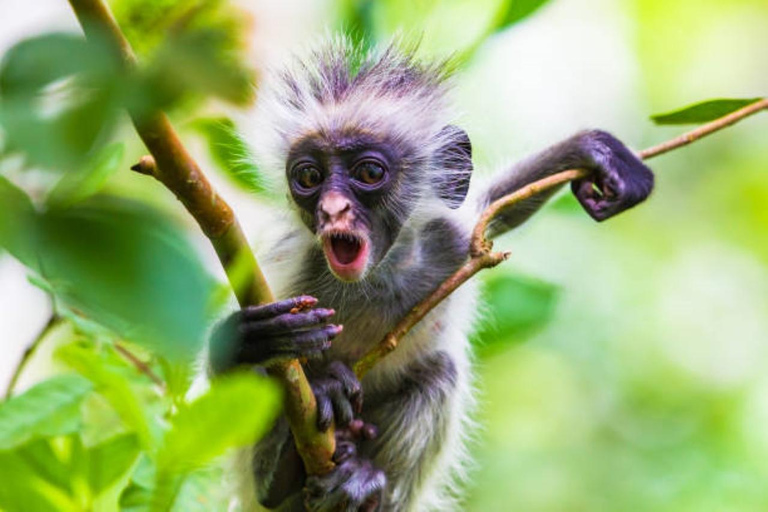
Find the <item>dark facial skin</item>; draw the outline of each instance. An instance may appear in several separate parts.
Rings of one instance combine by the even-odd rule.
[[[286,165],[286,175],[292,196],[300,211],[303,222],[314,233],[320,235],[332,231],[346,231],[365,238],[370,242],[367,269],[373,267],[381,261],[392,245],[402,225],[402,221],[394,212],[407,213],[410,207],[400,191],[403,187],[402,151],[393,144],[381,139],[361,134],[330,137],[309,136],[296,143],[291,150]],[[324,201],[332,196],[336,198],[340,196],[349,203],[349,213],[337,224],[331,223],[328,213],[324,209]]]

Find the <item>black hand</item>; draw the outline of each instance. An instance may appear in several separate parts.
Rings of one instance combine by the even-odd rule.
[[[653,187],[654,179],[652,172],[638,157],[621,142],[610,134],[600,131],[591,131],[582,134],[579,142],[582,150],[586,153],[589,166],[593,172],[588,177],[571,182],[572,191],[588,214],[597,221],[602,221],[636,205],[648,197]]]
[[[224,371],[232,367],[245,364],[256,365],[264,365],[277,360],[300,358],[313,358],[319,356],[330,347],[330,342],[341,330],[341,326],[326,323],[335,312],[331,309],[313,308],[317,301],[314,297],[300,296],[266,305],[248,307],[232,315],[216,329],[212,337],[210,359],[214,371]]]
[[[386,480],[386,476],[368,460],[360,458],[357,453],[356,441],[360,436],[349,429],[337,429],[336,434],[336,451],[334,455],[335,468],[325,476],[311,476],[307,478],[304,492],[306,509],[311,512],[335,512],[341,510],[348,512],[373,512],[381,506]]]
[[[318,428],[322,431],[326,431],[334,420],[337,426],[345,427],[351,423],[355,414],[359,414],[362,409],[363,392],[361,384],[350,368],[340,361],[334,361],[325,368],[320,375],[310,378],[310,384],[317,400],[318,420]]]

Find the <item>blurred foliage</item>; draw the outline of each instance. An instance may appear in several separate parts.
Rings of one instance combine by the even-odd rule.
[[[171,217],[180,208],[167,193],[161,209],[149,197],[159,184],[126,171],[142,151],[136,138],[126,133],[124,107],[140,117],[157,109],[169,110],[185,129],[202,137],[214,169],[259,200],[271,201],[269,187],[218,100],[245,106],[252,101],[255,76],[242,54],[258,21],[226,0],[114,0],[110,5],[141,60],[136,73],[126,73],[105,44],[87,44],[79,34],[51,33],[24,39],[4,54],[0,69],[0,248],[28,267],[31,281],[51,295],[60,322],[38,342],[55,346],[56,375],[0,404],[0,509],[10,511],[191,511],[226,510],[231,495],[218,457],[234,448],[253,443],[272,422],[279,408],[279,391],[255,375],[236,375],[213,382],[203,394],[191,384],[195,369],[190,360],[199,353],[212,319],[232,294],[210,276],[188,226]],[[483,277],[484,320],[473,337],[487,390],[480,418],[487,426],[486,443],[477,449],[479,470],[468,510],[764,510],[768,441],[760,432],[766,419],[764,377],[753,376],[754,388],[723,385],[697,364],[710,334],[701,319],[716,317],[739,351],[745,331],[766,335],[761,322],[768,310],[751,260],[716,253],[713,265],[730,270],[715,276],[692,270],[681,245],[696,241],[697,231],[713,232],[768,263],[764,143],[727,148],[722,146],[678,159],[703,170],[700,182],[686,176],[678,201],[701,200],[707,209],[675,207],[680,228],[670,229],[664,201],[642,226],[621,219],[611,241],[584,248],[569,215],[551,216],[548,250],[558,253],[551,266],[580,257],[587,271],[536,276],[498,270]],[[363,46],[372,47],[398,33],[420,41],[427,56],[454,56],[455,64],[469,63],[489,39],[540,11],[547,0],[409,1],[338,0],[330,3],[330,24],[349,31]],[[655,28],[638,46],[641,57],[664,68],[654,74],[653,105],[679,102],[667,91],[689,70],[666,54],[694,46],[702,30],[681,30],[675,8],[703,24],[720,12],[713,2],[637,0],[637,17]],[[659,124],[702,123],[734,110],[753,100],[718,100],[704,102],[652,118]],[[571,194],[553,201],[552,212],[581,212]],[[689,296],[714,296],[715,310],[697,311],[688,303]],[[639,304],[659,304],[652,319],[632,317]],[[664,253],[665,267],[649,269],[643,255]],[[567,287],[585,284],[595,297],[572,297]],[[764,10],[761,0],[740,0],[730,7]],[[124,184],[148,191],[129,196]],[[688,251],[700,259],[706,251],[694,246]],[[740,169],[740,181],[721,168]],[[724,362],[711,373],[730,371]],[[726,309],[736,304],[740,311],[729,316]],[[688,282],[675,276],[690,271]]]
[[[754,98],[750,99],[720,99],[704,101],[675,111],[661,114],[657,114],[651,117],[654,123],[661,125],[692,124],[705,123],[729,114],[757,101],[762,98]]]
[[[472,336],[472,341],[476,348],[476,352],[483,357],[489,357],[495,353],[507,350],[515,344],[523,342],[549,322],[553,315],[557,300],[558,287],[537,279],[522,275],[500,274],[491,273],[490,277],[485,277],[481,290],[481,297],[485,306],[484,317],[479,328]]]
[[[339,0],[337,4],[337,27],[349,33],[353,39],[366,48],[370,48],[396,34],[420,40],[420,49],[429,55],[443,58],[452,54],[458,62],[468,61],[478,49],[484,40],[533,14],[550,0],[479,0],[470,2],[429,0],[416,1],[404,0]]]
[[[268,199],[272,197],[265,176],[258,170],[247,144],[241,137],[232,121],[226,117],[216,118],[203,118],[195,119],[190,126],[200,133],[206,141],[210,155],[223,172],[243,189],[263,199]]]

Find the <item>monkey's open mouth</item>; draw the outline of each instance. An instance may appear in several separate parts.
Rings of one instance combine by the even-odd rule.
[[[338,277],[344,280],[353,281],[359,279],[364,272],[368,257],[369,250],[367,241],[363,238],[353,233],[341,232],[333,232],[323,237],[323,243],[325,255],[331,269]]]

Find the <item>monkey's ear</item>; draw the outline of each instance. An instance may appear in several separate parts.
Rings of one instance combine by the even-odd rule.
[[[470,140],[466,132],[455,125],[447,125],[440,133],[440,138],[445,141],[445,145],[439,149],[436,155],[436,161],[443,171],[435,175],[433,184],[438,195],[452,209],[458,208],[464,201],[469,189],[471,175],[473,170],[472,157],[472,148]]]

